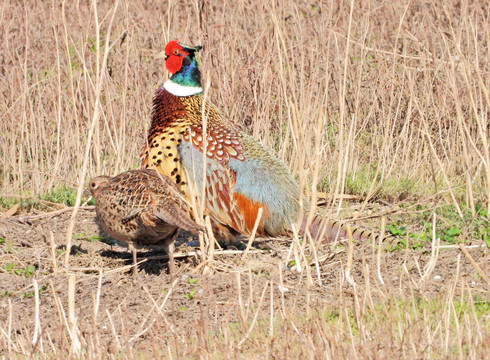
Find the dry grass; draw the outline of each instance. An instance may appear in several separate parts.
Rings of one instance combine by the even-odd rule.
[[[371,199],[395,202],[411,199],[438,205],[451,204],[462,217],[462,201],[475,216],[475,205],[482,205],[490,215],[490,128],[489,7],[485,1],[294,2],[290,1],[172,1],[156,4],[152,1],[68,1],[63,3],[37,0],[22,2],[8,0],[0,3],[0,168],[0,189],[2,196],[36,197],[60,185],[78,186],[77,207],[86,177],[102,174],[112,175],[136,166],[148,123],[152,93],[167,77],[163,62],[154,60],[166,42],[176,38],[188,43],[205,45],[202,53],[203,73],[211,85],[207,96],[235,121],[278,154],[298,178],[308,196],[316,197],[316,189],[333,194],[326,202],[326,213],[338,214],[343,207],[341,195],[353,191],[353,180],[362,199],[361,215]],[[435,300],[437,310],[427,312],[416,300],[425,297],[423,286],[399,301],[390,297],[372,305],[369,293],[383,290],[359,286],[346,295],[344,282],[338,288],[337,318],[326,328],[323,308],[317,308],[313,318],[305,313],[297,318],[286,312],[250,315],[243,320],[248,331],[233,333],[229,324],[220,324],[216,330],[222,337],[210,348],[206,335],[189,338],[183,356],[191,356],[203,349],[202,357],[232,357],[237,348],[249,354],[254,345],[263,356],[363,357],[363,352],[381,357],[483,357],[488,351],[488,316],[477,319],[471,292],[463,283],[456,295],[450,284],[444,299]],[[71,331],[67,343],[41,351],[24,338],[12,340],[7,323],[0,323],[0,343],[19,354],[50,357],[76,350],[76,320],[66,314],[66,331]],[[280,307],[280,298],[272,296],[270,282],[258,290],[257,301]],[[89,358],[106,357],[107,353],[93,345]],[[176,343],[169,343],[165,348],[165,357],[175,356]],[[65,234],[70,241],[76,213]],[[342,296],[350,297],[352,308],[342,305]],[[124,358],[140,355],[122,352],[112,356]],[[128,344],[116,340],[117,346],[128,351]],[[97,312],[94,307],[94,330],[97,334]],[[456,309],[455,300],[459,299],[466,306]],[[305,256],[295,248],[298,262]],[[455,274],[454,284],[465,281]]]

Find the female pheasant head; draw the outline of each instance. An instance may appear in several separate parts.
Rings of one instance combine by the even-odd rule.
[[[89,189],[88,189],[91,195],[96,199],[100,191],[107,185],[110,178],[109,176],[98,176],[94,178],[92,178],[89,182]]]
[[[187,96],[196,94],[202,92],[201,83],[201,75],[198,57],[196,53],[203,48],[200,46],[190,46],[184,45],[175,40],[168,43],[165,48],[166,69],[173,75],[164,85],[165,89],[175,95],[180,96]]]

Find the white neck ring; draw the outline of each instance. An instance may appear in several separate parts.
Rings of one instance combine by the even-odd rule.
[[[197,94],[202,92],[203,91],[201,87],[197,87],[185,86],[178,84],[174,82],[170,79],[168,79],[163,85],[163,86],[167,91],[176,96],[189,96]]]

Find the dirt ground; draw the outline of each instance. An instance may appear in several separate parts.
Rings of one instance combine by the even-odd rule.
[[[352,288],[346,281],[347,250],[345,246],[322,244],[317,248],[318,268],[312,263],[308,271],[298,272],[290,261],[294,258],[288,255],[292,241],[288,239],[257,239],[245,263],[241,264],[242,251],[215,254],[214,273],[203,275],[199,259],[195,256],[182,257],[176,260],[177,273],[172,277],[166,274],[166,260],[152,259],[140,263],[137,276],[132,276],[128,267],[131,263],[131,255],[126,248],[88,239],[99,232],[94,220],[94,211],[90,207],[79,211],[76,222],[69,270],[64,265],[64,240],[72,211],[14,216],[0,220],[0,237],[4,239],[0,246],[0,328],[10,329],[19,342],[33,338],[35,329],[35,316],[34,278],[40,289],[40,326],[43,334],[49,333],[53,341],[61,346],[69,341],[66,332],[62,331],[68,311],[68,286],[70,276],[75,275],[75,310],[77,325],[83,339],[90,339],[93,334],[100,347],[109,353],[129,343],[136,349],[146,349],[157,341],[162,346],[173,341],[180,341],[183,333],[188,335],[215,331],[220,324],[244,321],[242,316],[251,319],[255,308],[273,306],[278,311],[287,311],[293,314],[304,314],[311,308],[327,308],[343,302],[346,306],[353,303]],[[351,274],[357,284],[371,283],[372,298],[376,300],[388,295],[401,298],[423,291],[425,295],[442,296],[450,286],[460,286],[451,281],[457,276],[463,276],[474,293],[488,294],[488,289],[476,274],[475,268],[456,246],[441,249],[434,269],[423,283],[416,283],[410,278],[419,278],[431,256],[430,248],[414,251],[381,252],[380,270],[385,284],[381,286],[377,276],[377,252],[372,243],[355,243]],[[488,251],[484,247],[466,244],[473,260],[489,274]],[[162,255],[150,250],[139,251],[139,260]],[[267,293],[263,302],[265,288],[272,281],[274,294]],[[181,253],[197,250],[183,245],[176,252]],[[54,258],[50,238],[51,232],[55,243]],[[6,350],[7,344],[3,336],[0,349]],[[313,280],[313,285],[307,286],[309,275]],[[276,296],[276,301],[269,300],[268,296]],[[163,311],[165,316],[158,316]]]

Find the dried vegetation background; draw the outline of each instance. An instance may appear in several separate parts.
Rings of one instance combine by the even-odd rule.
[[[124,263],[108,245],[78,237],[97,233],[90,210],[80,209],[76,215],[52,201],[42,201],[43,210],[62,207],[49,216],[29,205],[17,207],[12,201],[29,201],[57,189],[77,189],[76,206],[80,205],[82,188],[91,175],[110,174],[137,167],[149,120],[153,91],[168,77],[162,60],[153,59],[170,39],[203,46],[202,63],[208,98],[245,130],[271,148],[287,163],[309,197],[323,196],[325,215],[358,217],[358,223],[379,228],[381,215],[417,213],[414,204],[435,215],[436,209],[449,206],[459,218],[479,223],[478,236],[490,235],[490,118],[489,5],[484,1],[214,1],[3,1],[0,5],[0,193],[4,212],[0,233],[0,357],[154,358],[347,357],[425,358],[436,357],[485,358],[489,352],[488,250],[480,237],[475,237],[471,225],[462,228],[461,244],[435,248],[436,239],[419,249],[403,249],[390,253],[378,252],[373,243],[355,244],[352,264],[344,247],[300,245],[297,238],[261,243],[266,252],[252,254],[242,263],[240,255],[215,257],[215,275],[199,275],[199,261],[183,259],[175,280],[142,265],[140,278],[134,281],[125,271]],[[67,238],[73,239],[74,251],[67,268],[61,249]],[[443,226],[433,214],[434,227]],[[347,204],[349,193],[357,202]]]

